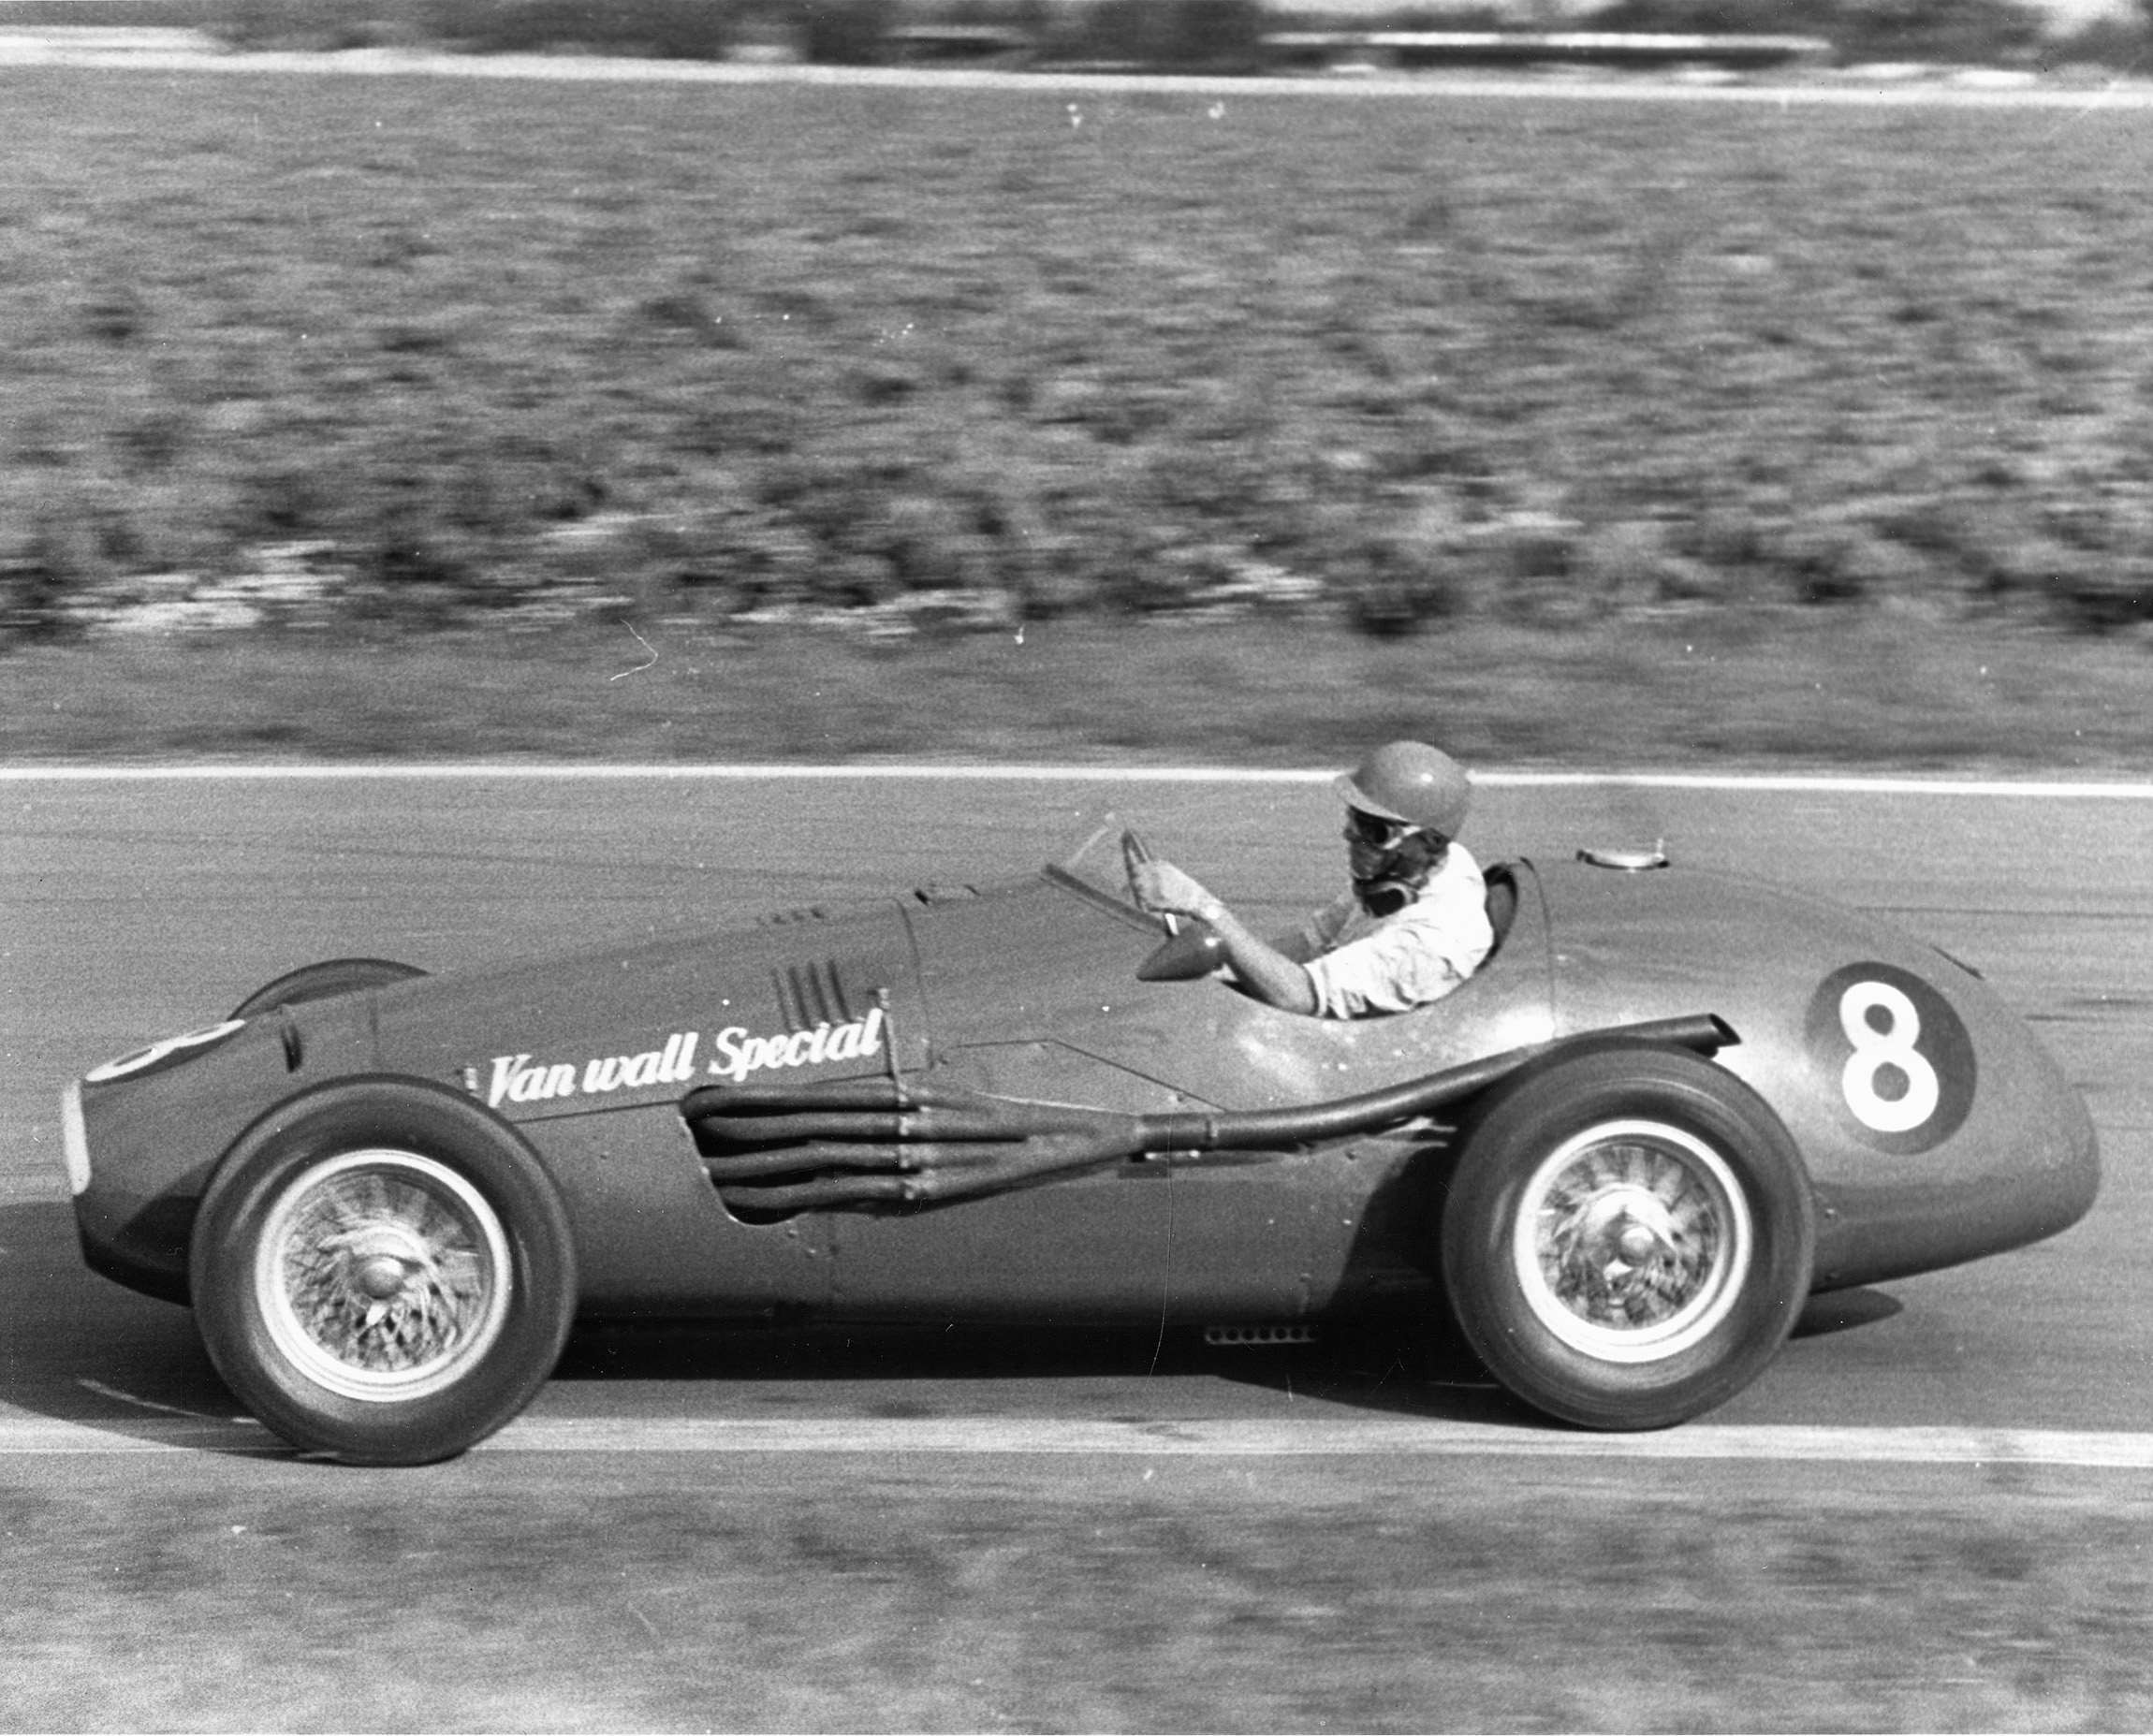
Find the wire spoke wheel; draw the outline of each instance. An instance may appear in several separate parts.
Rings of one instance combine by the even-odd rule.
[[[345,1397],[377,1402],[422,1397],[451,1383],[492,1346],[506,1318],[513,1282],[507,1238],[498,1216],[468,1180],[433,1160],[410,1152],[369,1148],[332,1158],[288,1189],[264,1225],[255,1265],[256,1303],[271,1338],[291,1363],[326,1389]]]
[[[1556,1419],[1596,1429],[1668,1427],[1708,1410],[1749,1384],[1779,1350],[1809,1291],[1814,1256],[1814,1205],[1798,1147],[1769,1106],[1735,1074],[1689,1051],[1621,1043],[1588,1045],[1504,1080],[1464,1118],[1440,1223],[1443,1281],[1458,1325],[1488,1371],[1516,1397]]]
[[[1710,1333],[1735,1303],[1753,1255],[1754,1230],[1743,1193],[1721,1154],[1688,1131],[1661,1122],[1632,1120],[1592,1127],[1556,1149],[1526,1185],[1516,1224],[1513,1255],[1519,1287],[1534,1314],[1560,1341],[1611,1362],[1640,1363],[1682,1353]]]
[[[548,1379],[579,1306],[575,1235],[558,1189],[537,1155],[514,1129],[467,1095],[432,1082],[381,1074],[332,1082],[297,1096],[260,1121],[226,1154],[198,1209],[189,1257],[190,1294],[206,1350],[234,1393],[291,1445],[360,1465],[414,1465],[454,1457],[509,1422]]]

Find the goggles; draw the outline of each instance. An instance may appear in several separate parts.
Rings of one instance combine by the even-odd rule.
[[[1394,850],[1408,836],[1419,829],[1405,822],[1389,820],[1349,806],[1344,834],[1346,840],[1381,851]]]

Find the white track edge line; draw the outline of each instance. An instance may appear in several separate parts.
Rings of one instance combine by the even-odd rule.
[[[1513,75],[1279,76],[1257,78],[1195,74],[833,66],[800,64],[772,66],[511,54],[455,57],[363,50],[337,53],[266,51],[242,53],[189,49],[88,50],[34,41],[0,46],[0,66],[187,72],[461,78],[588,83],[772,84],[1111,95],[1164,94],[1260,100],[1277,96],[1352,98],[1544,98],[1565,101],[1640,101],[1899,108],[1924,106],[2082,109],[2141,109],[2149,104],[2144,88],[2121,80],[2085,89],[1894,83],[1876,79],[1855,84],[1685,84],[1610,71],[1602,78],[1571,83]]]
[[[1329,782],[1336,769],[1049,765],[989,766],[930,763],[672,765],[359,762],[347,764],[253,764],[0,766],[0,785],[133,782],[403,781],[922,781],[1027,783],[1179,783],[1305,785]],[[1487,788],[1617,788],[1868,795],[1937,795],[2086,800],[2153,801],[2153,782],[2091,780],[2065,780],[1838,774],[1704,774],[1618,771],[1489,771],[1473,773],[1474,783]]]
[[[1394,1419],[1123,1422],[989,1418],[815,1420],[579,1419],[525,1417],[478,1447],[478,1453],[788,1454],[1208,1458],[1350,1456],[1531,1458],[1591,1461],[2027,1466],[2144,1471],[2153,1468],[2153,1433],[2029,1429],[1699,1425],[1641,1435],[1593,1435],[1511,1426]],[[215,1452],[283,1455],[289,1452],[261,1425],[246,1420],[163,1421],[131,1417],[104,1423],[20,1418],[0,1421],[0,1457]]]

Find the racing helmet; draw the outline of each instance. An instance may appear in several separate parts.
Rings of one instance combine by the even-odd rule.
[[[1471,785],[1465,770],[1443,751],[1419,741],[1405,740],[1390,742],[1370,753],[1355,771],[1338,778],[1336,787],[1348,805],[1382,819],[1401,823],[1449,839],[1457,836],[1464,822],[1471,803]]]

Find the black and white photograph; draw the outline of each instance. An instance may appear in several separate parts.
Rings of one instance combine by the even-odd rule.
[[[2153,1727],[2153,0],[0,0],[0,1731],[2122,1731]]]

